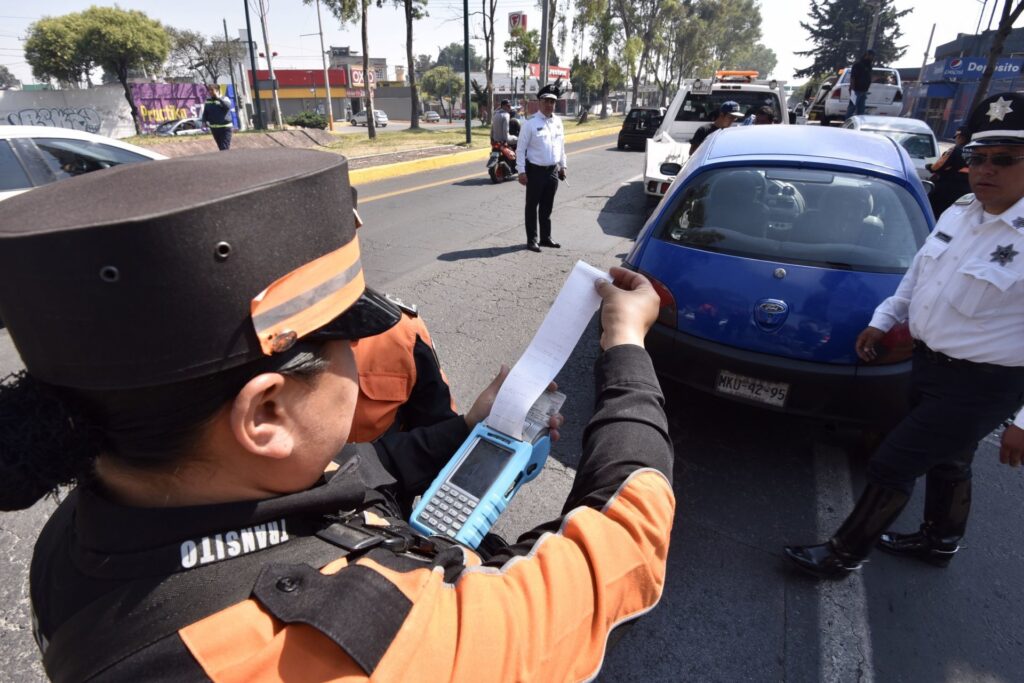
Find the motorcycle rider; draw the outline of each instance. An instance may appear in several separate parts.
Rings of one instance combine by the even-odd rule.
[[[509,100],[503,99],[494,115],[492,120],[491,139],[492,143],[495,142],[503,143],[515,148],[517,137],[510,130],[511,112],[512,114],[511,104]]]

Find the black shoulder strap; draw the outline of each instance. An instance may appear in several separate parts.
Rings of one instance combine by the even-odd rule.
[[[377,534],[364,527],[338,522],[311,536],[295,537],[289,542],[259,552],[168,576],[132,580],[99,598],[75,614],[58,628],[45,649],[42,662],[49,677],[57,683],[87,681],[184,627],[248,598],[252,593],[262,570],[270,563],[304,564],[317,569],[335,560],[364,552],[382,544],[388,547],[388,535]]]

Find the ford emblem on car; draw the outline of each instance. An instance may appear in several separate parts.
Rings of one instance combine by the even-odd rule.
[[[762,299],[757,302],[754,307],[754,320],[758,327],[766,331],[774,331],[780,328],[788,316],[789,307],[787,303],[781,300],[775,299]]]

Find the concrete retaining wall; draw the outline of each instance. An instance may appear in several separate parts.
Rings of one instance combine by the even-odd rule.
[[[135,134],[128,104],[124,97],[124,91],[120,85],[110,85],[81,90],[28,91],[0,91],[0,123],[15,125],[38,125],[76,129],[116,138],[127,137]]]

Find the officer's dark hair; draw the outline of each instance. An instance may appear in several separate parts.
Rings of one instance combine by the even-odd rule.
[[[162,471],[174,468],[187,454],[215,415],[254,377],[267,371],[310,381],[329,367],[322,342],[299,342],[291,350],[207,376],[162,386],[112,390],[87,390],[53,386],[38,380],[23,370],[0,379],[0,510],[23,510],[63,485],[92,480],[94,460],[101,453],[116,460],[121,465],[138,470]]]

